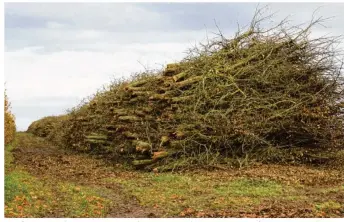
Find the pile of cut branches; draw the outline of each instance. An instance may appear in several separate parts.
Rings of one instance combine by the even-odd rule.
[[[117,160],[130,161],[134,166],[150,168],[160,165],[177,163],[214,165],[234,158],[276,161],[310,158],[319,153],[332,149],[340,149],[343,144],[343,100],[344,92],[343,87],[342,64],[339,59],[339,52],[333,48],[339,39],[330,37],[310,38],[311,28],[322,20],[316,20],[306,27],[288,27],[284,20],[276,26],[265,30],[260,27],[261,20],[255,17],[250,27],[245,32],[238,32],[234,38],[228,40],[220,34],[218,38],[199,48],[191,49],[187,57],[177,64],[169,64],[163,72],[144,73],[127,82],[114,83],[108,90],[98,93],[90,100],[73,109],[59,127],[60,136],[54,140],[62,142],[63,146],[80,150],[89,150],[107,153]]]

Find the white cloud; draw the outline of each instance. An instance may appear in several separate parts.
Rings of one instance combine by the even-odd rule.
[[[162,15],[156,12],[150,11],[145,8],[133,4],[113,3],[6,3],[5,6],[6,14],[11,15],[16,15],[46,19],[54,21],[64,21],[72,23],[77,28],[88,29],[86,28],[101,29],[105,29],[117,27],[133,26],[148,22],[152,26],[161,24],[166,21],[162,20]]]
[[[19,48],[36,46],[38,45],[43,46],[47,51],[51,48],[54,50],[92,50],[113,51],[125,47],[130,44],[174,43],[181,44],[188,44],[205,40],[206,36],[206,30],[196,31],[182,31],[168,32],[154,31],[120,32],[122,31],[115,32],[103,30],[85,29],[81,29],[77,30],[65,28],[54,29],[48,28],[9,28],[5,30],[10,37],[6,39],[7,51],[11,51]],[[207,30],[210,32],[215,30]]]
[[[67,27],[67,26],[68,25],[57,22],[52,21],[48,21],[47,23],[46,21],[46,28],[51,29],[59,29]]]
[[[92,93],[103,84],[109,81],[116,72],[118,76],[127,76],[132,72],[142,70],[142,66],[137,61],[148,62],[166,63],[166,57],[174,57],[177,55],[175,50],[167,50],[179,48],[174,44],[170,45],[159,44],[156,51],[152,45],[142,46],[139,50],[135,50],[135,46],[129,46],[131,50],[126,50],[120,49],[115,52],[109,53],[85,51],[70,51],[54,52],[50,54],[42,54],[35,52],[41,48],[26,48],[17,51],[5,53],[5,74],[9,92],[15,98],[31,96],[39,96],[43,95],[56,96],[85,95]],[[161,49],[166,49],[166,52],[162,52]]]
[[[25,48],[17,51],[5,52],[5,77],[7,90],[12,102],[13,111],[15,115],[19,112],[17,123],[19,123],[19,129],[24,130],[28,125],[20,120],[26,118],[21,111],[15,107],[22,108],[28,105],[26,101],[30,99],[31,106],[35,106],[38,109],[43,109],[49,107],[56,107],[54,112],[46,112],[45,115],[60,114],[65,111],[57,107],[66,107],[62,101],[55,105],[53,98],[66,98],[71,97],[75,98],[74,106],[82,99],[92,94],[103,85],[108,83],[114,78],[128,77],[134,72],[143,71],[144,68],[142,64],[151,68],[159,68],[169,62],[179,60],[184,56],[182,52],[185,48],[185,44],[171,43],[146,44],[140,44],[126,45],[118,48],[114,47],[112,52],[76,51],[68,51],[54,52],[47,54],[40,53],[42,47]],[[45,97],[51,97],[51,101],[41,100]],[[70,109],[72,104],[68,101]]]

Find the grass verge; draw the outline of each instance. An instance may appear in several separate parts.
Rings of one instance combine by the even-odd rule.
[[[158,175],[147,173],[142,173],[130,178],[107,178],[106,181],[118,182],[122,184],[126,191],[134,195],[139,200],[142,205],[150,207],[158,208],[164,212],[166,217],[179,216],[185,216],[185,210],[193,210],[199,212],[210,209],[217,210],[224,210],[228,208],[243,208],[258,204],[265,199],[270,198],[274,198],[282,196],[284,186],[277,182],[271,180],[240,178],[230,179],[218,179],[206,176],[187,174],[182,175],[167,173],[162,173]]]
[[[10,218],[47,217],[105,217],[107,212],[108,206],[110,202],[106,199],[101,197],[95,189],[85,186],[81,186],[68,182],[59,181],[58,178],[39,178],[31,175],[21,167],[13,164],[14,159],[12,151],[15,149],[16,145],[14,143],[5,147],[5,217]]]

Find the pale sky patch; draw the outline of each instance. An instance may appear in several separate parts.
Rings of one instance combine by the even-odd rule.
[[[82,99],[91,95],[104,85],[110,83],[112,79],[127,77],[136,72],[143,71],[145,67],[152,68],[163,68],[167,63],[179,61],[185,56],[185,51],[199,42],[204,42],[207,36],[212,37],[212,32],[216,32],[215,22],[228,37],[236,31],[237,23],[243,26],[249,23],[257,5],[256,3],[210,3],[206,4],[196,3],[158,3],[24,3],[5,3],[5,79],[9,97],[12,103],[12,110],[16,117],[16,123],[19,130],[26,130],[29,124],[33,121],[48,115],[58,115],[78,104]],[[270,4],[270,12],[277,12],[275,19],[277,21],[291,14],[292,23],[298,24],[309,21],[314,10],[322,6],[315,15],[329,17],[336,16],[326,23],[327,27],[316,27],[315,34],[343,35],[344,31],[344,4],[340,3],[332,4],[290,3],[276,4]]]

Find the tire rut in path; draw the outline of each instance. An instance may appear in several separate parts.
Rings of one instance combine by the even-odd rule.
[[[86,154],[70,152],[59,148],[39,138],[34,137],[30,135],[23,134],[18,136],[16,149],[13,150],[14,160],[14,164],[23,168],[32,175],[37,177],[53,185],[59,182],[69,182],[84,186],[92,187],[98,190],[106,190],[106,192],[100,192],[99,195],[111,201],[111,205],[106,217],[128,218],[149,217],[156,217],[160,214],[155,209],[151,209],[140,206],[139,202],[132,196],[126,193],[120,184],[112,182],[106,182],[105,178],[117,177],[124,173],[114,169],[114,166],[100,159],[95,158]],[[62,215],[59,209],[55,210],[57,211],[48,217],[59,217]]]

